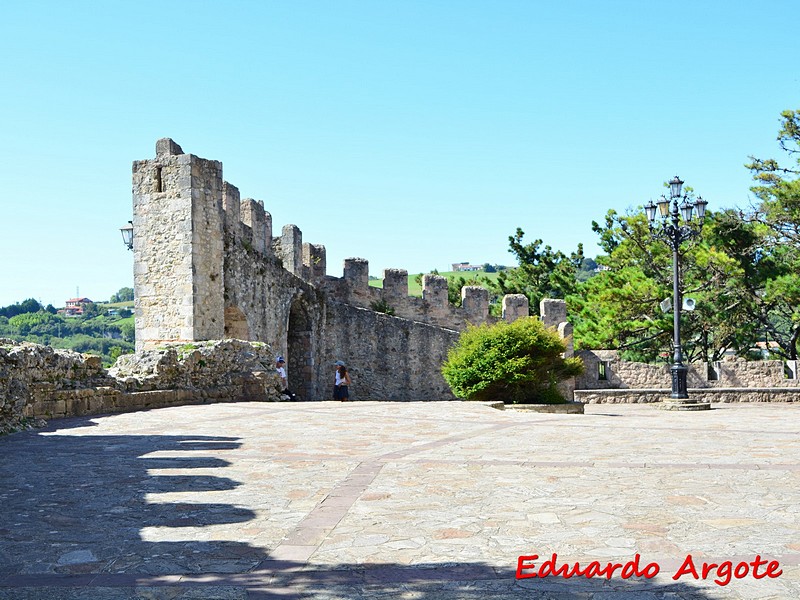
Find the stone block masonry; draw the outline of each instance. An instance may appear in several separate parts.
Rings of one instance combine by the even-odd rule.
[[[223,274],[222,270],[224,225],[222,207],[223,187],[221,163],[184,154],[178,145],[168,139],[157,142],[157,156],[154,160],[134,162],[133,169],[134,282],[137,346],[139,350],[173,340],[222,339],[224,324]]]
[[[113,369],[104,370],[99,357],[33,344],[0,339],[0,434],[40,424],[43,419],[122,412],[179,405],[226,401],[281,401],[280,382],[272,366],[273,352],[267,345],[230,340],[192,344],[173,345],[120,357]]]
[[[157,141],[155,158],[133,163],[134,280],[137,352],[159,347],[166,343],[187,343],[228,338],[265,343],[288,359],[287,372],[290,388],[305,400],[330,399],[334,360],[344,360],[352,370],[354,399],[453,399],[438,370],[459,331],[470,325],[496,321],[489,314],[488,291],[470,286],[462,291],[463,307],[449,305],[446,279],[433,276],[424,277],[422,298],[409,297],[406,269],[385,269],[383,288],[369,287],[369,263],[361,258],[345,259],[342,277],[328,277],[324,245],[304,242],[300,228],[287,223],[274,238],[272,218],[262,202],[240,197],[239,188],[223,179],[222,163],[187,154],[173,141],[167,138]],[[505,318],[511,320],[527,315],[527,304],[516,303]]]
[[[750,361],[736,359],[712,363],[701,362],[689,364],[687,377],[690,397],[709,402],[800,402],[800,382],[797,378],[797,361],[762,360]],[[589,403],[634,403],[661,402],[668,396],[671,387],[670,364],[657,365],[621,360],[616,350],[584,350],[577,353],[584,363],[584,372],[577,380],[576,400]]]

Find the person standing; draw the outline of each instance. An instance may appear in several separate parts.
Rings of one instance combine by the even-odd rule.
[[[288,389],[288,382],[285,367],[285,359],[281,356],[277,356],[276,361],[276,371],[280,377],[281,381],[282,394],[288,396],[292,400],[296,400],[296,395]]]
[[[345,364],[342,360],[338,360],[334,362],[335,374],[334,384],[333,391],[333,400],[339,400],[338,395],[338,385],[337,387],[338,379],[338,370],[340,366],[344,366]]]
[[[345,401],[349,401],[349,385],[351,385],[351,379],[344,362],[340,361],[335,361],[336,368],[334,394],[334,400]]]

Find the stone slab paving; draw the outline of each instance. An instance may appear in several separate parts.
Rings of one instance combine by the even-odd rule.
[[[53,421],[46,429],[0,437],[0,599],[276,599],[280,598],[468,600],[482,598],[590,599],[800,599],[800,406],[791,404],[721,405],[702,413],[665,412],[645,405],[588,405],[585,415],[555,415],[495,410],[481,405],[453,402],[431,403],[325,402],[284,404],[244,403],[178,407],[127,414]],[[533,574],[556,553],[556,566],[624,564],[639,556],[639,568],[658,575],[623,578],[621,566],[609,577],[517,577],[520,556],[529,556],[521,575]],[[736,565],[761,560],[754,579],[752,564],[722,587],[726,566],[697,581],[690,573],[673,580],[689,554],[699,572],[703,563]]]

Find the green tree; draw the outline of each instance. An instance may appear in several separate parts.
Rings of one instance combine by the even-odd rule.
[[[747,215],[748,221],[756,226],[756,235],[747,250],[758,256],[769,256],[772,260],[773,274],[759,290],[758,310],[755,314],[758,323],[780,346],[780,354],[792,360],[797,359],[800,336],[800,251],[800,110],[786,110],[781,115],[781,125],[777,138],[781,149],[785,154],[790,164],[782,163],[775,159],[760,159],[753,157],[746,166],[751,172],[756,183],[751,190],[760,201],[759,205]]]
[[[599,265],[594,259],[587,257],[583,259],[583,260],[576,274],[576,278],[578,282],[584,282],[596,275]]]
[[[98,316],[100,313],[100,309],[98,305],[94,302],[90,302],[83,305],[83,317],[86,319],[92,318]]]
[[[29,298],[25,300],[2,308],[0,308],[0,316],[4,316],[10,318],[20,314],[33,313],[43,310],[42,305],[36,300],[32,298]]]
[[[577,251],[568,256],[560,251],[554,251],[548,244],[542,248],[542,240],[538,239],[531,243],[523,244],[524,231],[518,227],[514,236],[509,236],[509,250],[517,259],[519,267],[500,272],[496,281],[489,283],[491,290],[499,296],[519,293],[527,295],[531,307],[538,307],[542,298],[564,298],[575,291],[577,286],[577,272],[584,260],[583,247],[579,244]]]
[[[605,348],[622,350],[624,358],[649,362],[670,358],[672,351],[673,315],[660,310],[659,303],[672,297],[672,251],[666,243],[655,240],[644,215],[640,212],[623,216],[609,210],[603,226],[593,223],[593,229],[600,237],[600,246],[607,254],[596,259],[604,270],[580,285],[579,289],[568,297],[568,310],[575,329],[574,339],[577,348]],[[731,257],[723,243],[739,238],[731,237],[732,214],[725,214],[723,218],[708,212],[700,239],[684,243],[680,251],[682,295],[698,300],[696,310],[682,313],[682,341],[686,360],[719,360],[728,348],[745,354],[758,338],[758,331],[749,326],[747,304],[753,297],[748,291],[754,273],[746,271],[741,261]]]
[[[555,330],[546,328],[538,318],[523,318],[509,324],[504,322],[476,327],[470,327],[462,333],[442,367],[442,374],[455,395],[469,400],[502,400],[509,403],[541,403],[564,402],[557,389],[557,384],[564,379],[578,375],[582,370],[582,362],[576,358],[563,358],[564,344]]]
[[[134,300],[134,292],[133,288],[127,287],[122,287],[118,292],[112,295],[110,299],[110,303],[116,303],[132,301]]]
[[[39,311],[15,315],[9,319],[8,323],[22,335],[49,333],[52,324],[60,322],[62,318],[45,311]]]

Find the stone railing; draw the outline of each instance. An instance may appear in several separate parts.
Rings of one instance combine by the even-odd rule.
[[[746,402],[750,403],[761,402],[800,402],[800,387],[796,388],[779,387],[761,388],[689,388],[688,392],[691,398],[699,402],[723,403]],[[575,401],[590,404],[639,404],[664,402],[669,399],[671,390],[667,388],[649,389],[609,389],[575,390],[574,395]]]
[[[797,377],[797,361],[764,360],[750,361],[736,359],[712,363],[689,363],[687,379],[689,388],[707,389],[712,388],[800,388],[800,381]],[[584,374],[577,379],[577,388],[583,390],[606,389],[658,389],[671,387],[670,364],[655,365],[621,360],[616,350],[584,350],[576,353],[583,361],[585,366]]]
[[[714,363],[693,363],[688,365],[688,384],[690,397],[702,402],[800,402],[800,381],[797,377],[797,361],[764,360],[760,361],[727,360]],[[585,367],[584,373],[576,380],[575,400],[587,403],[650,403],[661,402],[670,397],[671,387],[670,364],[655,365],[621,360],[615,350],[594,350],[575,353],[583,360]]]

